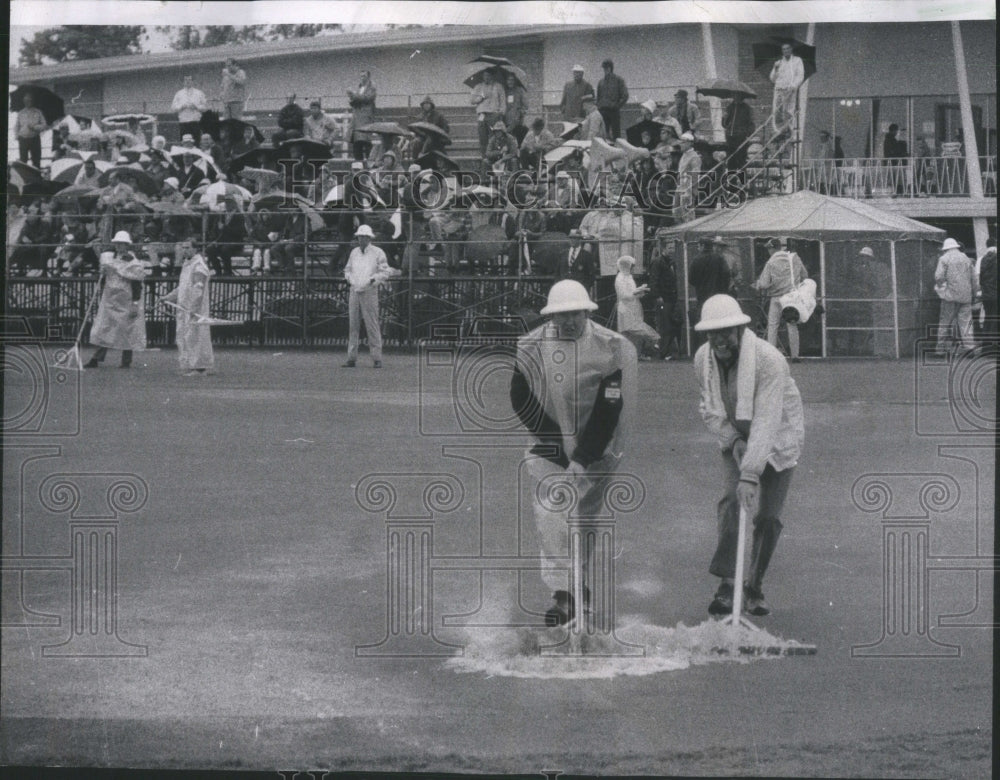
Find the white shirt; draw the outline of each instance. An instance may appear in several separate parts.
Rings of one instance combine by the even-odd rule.
[[[207,109],[207,103],[205,93],[194,87],[185,87],[177,92],[172,101],[171,110],[177,112],[178,120],[183,123],[197,121],[201,118],[202,112]]]
[[[359,246],[354,248],[351,252],[345,268],[345,278],[354,291],[360,292],[370,289],[376,284],[387,279],[392,274],[384,251],[370,243],[365,251]]]
[[[804,82],[804,64],[800,57],[791,54],[789,59],[782,58],[776,62],[770,75],[770,79],[773,83],[776,89],[796,89]]]

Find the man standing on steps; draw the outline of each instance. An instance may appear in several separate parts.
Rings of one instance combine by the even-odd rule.
[[[594,94],[594,87],[583,78],[584,74],[584,69],[582,65],[575,65],[572,70],[572,80],[564,85],[562,97],[559,107],[564,121],[571,122],[581,122],[585,114],[582,102],[583,96],[589,94]]]
[[[382,368],[382,341],[380,329],[378,291],[381,284],[393,275],[393,269],[389,266],[384,251],[372,244],[374,233],[369,225],[361,225],[355,233],[359,246],[352,249],[345,268],[345,277],[350,286],[349,299],[349,332],[348,355],[343,367],[355,368],[359,346],[361,321],[363,317],[374,367]]]
[[[723,496],[717,506],[718,542],[708,571],[722,580],[707,611],[714,616],[732,613],[740,508],[754,524],[749,579],[743,584],[745,611],[759,617],[770,613],[761,585],[783,526],[780,519],[790,482],[804,443],[804,419],[800,394],[781,353],[746,327],[751,318],[742,311],[737,301],[729,295],[714,295],[705,302],[696,330],[707,334],[708,342],[699,348],[693,360],[700,386],[699,410],[705,424],[717,438],[722,458]]]
[[[774,86],[773,103],[773,110],[774,114],[772,122],[775,132],[780,132],[792,125],[796,111],[796,100],[798,89],[804,81],[804,64],[801,58],[793,54],[793,47],[791,43],[783,43],[781,47],[782,57],[774,63],[769,77]]]
[[[170,108],[177,113],[179,126],[178,131],[179,136],[186,134],[197,135],[201,133],[200,122],[201,116],[208,106],[206,97],[204,92],[194,86],[192,77],[188,75],[184,77],[184,86],[175,95]]]
[[[613,60],[605,59],[602,64],[604,76],[597,85],[596,98],[597,107],[605,121],[607,139],[613,142],[621,135],[620,128],[620,112],[628,102],[629,94],[625,81],[614,72]]]

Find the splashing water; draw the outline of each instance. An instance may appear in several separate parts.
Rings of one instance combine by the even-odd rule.
[[[637,615],[623,618],[615,634],[619,645],[601,636],[573,637],[567,642],[568,631],[564,628],[542,629],[480,629],[469,633],[463,656],[451,658],[444,663],[446,667],[462,673],[482,672],[488,675],[527,678],[605,679],[617,676],[641,676],[685,669],[693,665],[723,662],[749,663],[758,659],[774,659],[804,651],[809,647],[796,641],[776,637],[763,630],[741,626],[735,629],[727,623],[712,619],[691,628],[681,623],[674,628],[651,625]],[[620,655],[623,643],[635,646],[642,655]],[[548,648],[543,655],[538,650],[544,644]],[[584,645],[581,655],[579,641],[582,637]]]

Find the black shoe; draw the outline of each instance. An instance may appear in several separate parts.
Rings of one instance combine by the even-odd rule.
[[[714,596],[713,600],[708,607],[709,614],[714,615],[727,615],[732,613],[734,589],[732,584],[723,582],[720,585]]]
[[[121,363],[119,366],[120,369],[128,369],[131,367],[131,363]]]
[[[356,362],[353,360],[349,360],[342,364],[342,367],[349,368],[353,368],[356,366]]]
[[[769,615],[771,610],[769,606],[766,602],[761,588],[753,586],[749,584],[744,584],[744,611],[749,614],[760,617]]]
[[[94,359],[92,359],[82,366],[86,369],[95,369],[100,367],[100,363]]]
[[[372,366],[376,369],[381,369],[382,367],[382,362],[379,360],[375,360]]]
[[[545,615],[545,625],[548,627],[554,627],[564,625],[573,619],[575,615],[574,599],[568,591],[562,590],[556,590],[553,595],[556,604],[547,611]]]

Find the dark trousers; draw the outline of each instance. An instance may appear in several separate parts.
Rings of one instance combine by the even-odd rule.
[[[201,129],[199,121],[192,121],[190,122],[179,123],[178,127],[180,139],[186,134],[190,134],[194,137],[196,146],[200,139]]]
[[[984,298],[983,303],[984,315],[985,315],[981,334],[984,342],[996,344],[998,340],[998,306],[996,300],[989,301]]]
[[[782,511],[794,468],[777,471],[769,463],[761,474],[758,489],[758,508],[753,520],[753,535],[750,566],[747,581],[752,585],[760,587],[783,526],[779,517]],[[718,544],[709,568],[710,573],[719,577],[734,577],[738,539],[739,505],[737,494],[740,472],[732,452],[726,450],[722,455],[722,469],[725,491],[723,498],[718,502]]]
[[[22,163],[27,163],[30,155],[32,165],[37,168],[40,168],[41,156],[41,137],[36,135],[30,138],[18,138],[19,154],[19,158]]]
[[[674,320],[677,303],[673,301],[664,301],[656,311],[658,331],[660,335],[660,345],[659,356],[663,358],[672,352],[671,344],[675,344],[673,351],[675,355],[680,355],[681,349],[679,340],[680,330],[675,324]]]
[[[354,159],[362,161],[366,159],[372,147],[372,142],[365,140],[354,140],[352,146]]]
[[[104,347],[99,347],[95,352],[91,359],[91,362],[98,363],[104,360],[107,356],[108,348]],[[131,365],[133,356],[133,350],[122,350],[121,365],[123,366],[127,366]]]
[[[620,136],[620,110],[616,108],[600,108],[598,109],[604,120],[606,130],[610,141],[613,141]]]

